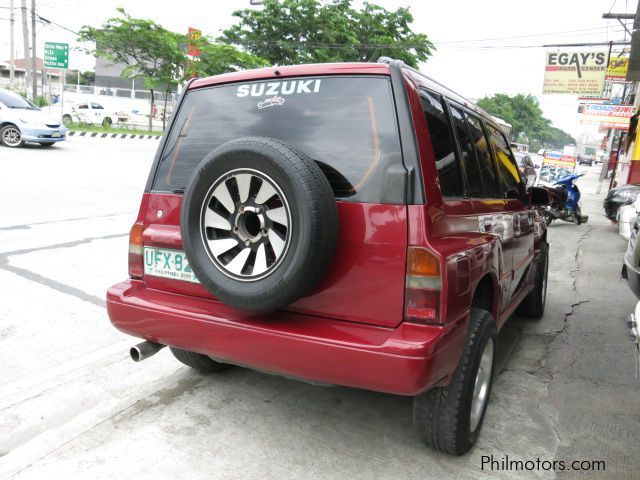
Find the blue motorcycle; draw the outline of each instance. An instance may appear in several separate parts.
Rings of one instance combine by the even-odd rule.
[[[588,216],[581,213],[579,202],[581,195],[575,181],[584,174],[571,173],[555,181],[554,187],[549,188],[552,199],[551,204],[545,207],[541,212],[548,227],[554,220],[561,220],[579,225],[588,221]]]

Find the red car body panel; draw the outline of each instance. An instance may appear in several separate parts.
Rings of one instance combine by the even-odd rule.
[[[304,314],[393,327],[402,322],[403,314],[405,265],[406,261],[407,230],[406,205],[389,205],[337,202],[341,228],[338,241],[339,247],[324,278],[311,294],[286,308]],[[140,221],[146,226],[143,236],[144,245],[181,250],[180,221],[182,195],[150,193],[144,195],[146,208]],[[145,281],[150,288],[209,298],[214,298],[201,285],[158,277],[146,276]]]
[[[107,295],[108,313],[113,323],[123,332],[163,344],[168,344],[209,355],[217,359],[294,377],[403,395],[415,395],[440,382],[446,382],[455,369],[458,357],[465,340],[467,317],[463,317],[455,324],[444,326],[432,326],[404,323],[394,329],[315,317],[280,311],[267,315],[256,316],[227,306],[212,299],[190,297],[149,288],[143,281],[130,280],[111,287]]]
[[[416,395],[435,385],[447,385],[459,363],[466,339],[471,299],[480,282],[490,282],[492,293],[492,311],[499,329],[532,287],[538,255],[532,248],[534,229],[529,217],[515,220],[518,229],[511,238],[480,230],[483,215],[513,215],[518,209],[504,201],[482,201],[442,198],[429,131],[419,98],[420,86],[441,92],[444,88],[411,71],[402,70],[419,156],[426,203],[422,205],[365,204],[338,202],[340,222],[339,247],[324,280],[309,295],[283,310],[259,315],[236,310],[215,300],[201,285],[146,275],[143,280],[129,280],[113,286],[107,293],[107,308],[112,323],[123,332],[148,340],[208,355],[215,359],[300,378],[404,395]],[[424,325],[403,322],[407,246],[425,247],[440,257],[442,282],[440,324]],[[182,194],[144,193],[137,222],[144,224],[143,245],[181,250],[180,217]],[[386,63],[289,66],[233,73],[193,81],[188,89],[227,83],[306,75],[357,74],[391,75]],[[457,101],[470,108],[476,108],[460,97]],[[505,264],[505,241],[509,258]]]

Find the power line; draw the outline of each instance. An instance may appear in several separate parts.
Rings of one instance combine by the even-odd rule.
[[[604,33],[608,31],[608,27],[592,27],[588,28],[575,30],[565,30],[561,32],[549,32],[545,33],[524,35],[501,37],[497,37],[481,39],[474,39],[454,41],[444,42],[433,42],[440,45],[450,44],[477,43],[488,41],[510,40],[511,39],[541,37],[559,35],[571,34],[579,32],[585,32]]]
[[[584,29],[568,30],[557,32],[550,32],[535,34],[462,40],[443,42],[432,42],[436,48],[457,49],[491,50],[508,49],[525,49],[548,48],[544,45],[468,45],[468,44],[517,39],[546,37],[557,35],[571,35],[582,32],[586,35],[592,33],[621,33],[623,29],[609,29],[609,27],[593,27]],[[277,41],[273,42],[253,41],[233,42],[244,46],[255,45],[282,47],[300,47],[334,49],[351,48],[369,50],[384,49],[395,50],[422,48],[424,44],[352,44],[330,43],[311,43],[292,41]],[[39,23],[56,26],[75,35],[80,35],[77,31],[46,18],[36,13]],[[0,9],[8,9],[11,7],[0,7]],[[611,8],[615,5],[615,1]]]
[[[54,25],[65,30],[70,32],[76,35],[77,36],[79,36],[79,33],[69,28],[55,22],[47,19],[41,16],[36,14],[39,19],[45,23]]]
[[[244,46],[258,46],[296,48],[304,47],[309,48],[338,49],[344,49],[348,48],[369,50],[382,49],[394,49],[403,50],[408,49],[423,48],[425,44],[362,44],[352,43],[348,44],[336,43],[312,43],[301,41],[288,40],[278,41],[263,41],[255,40],[253,41],[238,41],[234,43]],[[552,47],[557,45],[539,44],[534,45],[478,45],[472,46],[454,45],[444,48],[471,49],[516,49],[547,48]],[[590,42],[588,43],[580,43],[566,44],[563,46],[586,46],[607,45],[611,42]],[[619,41],[614,41],[613,45],[625,45],[629,42]]]
[[[72,30],[72,29],[43,17],[37,13],[35,13],[35,15],[40,23],[54,25],[76,35],[80,34],[76,31]],[[0,6],[0,9],[10,9],[10,7]],[[32,12],[30,8],[25,9],[30,12]]]

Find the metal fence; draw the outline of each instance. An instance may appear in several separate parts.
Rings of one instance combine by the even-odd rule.
[[[65,92],[90,95],[96,95],[143,100],[150,100],[150,92],[147,90],[135,90],[123,88],[115,88],[98,86],[76,85],[68,84],[63,86]],[[61,91],[61,84],[58,82],[49,82],[43,87],[39,82],[38,89],[41,94],[44,90],[44,96],[48,97],[52,95],[60,95]],[[13,86],[13,90],[20,92],[27,92],[26,83],[24,78],[15,78]],[[165,96],[164,92],[155,92],[155,101],[160,103],[165,101]],[[9,79],[0,77],[0,88],[9,88],[10,84]],[[177,93],[170,93],[167,99],[167,103],[172,104],[176,101]]]
[[[150,100],[150,92],[147,90],[135,90],[123,88],[119,88],[96,86],[74,85],[64,85],[64,92],[71,92],[79,94],[97,95],[144,100]],[[165,98],[164,92],[154,92],[155,102],[164,102]],[[173,103],[176,99],[177,93],[170,93],[167,99],[167,103]]]

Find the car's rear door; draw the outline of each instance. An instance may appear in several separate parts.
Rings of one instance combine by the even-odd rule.
[[[533,211],[521,200],[527,190],[519,174],[516,161],[510,149],[504,134],[495,125],[487,125],[488,130],[498,169],[503,195],[505,197],[506,207],[513,220],[513,276],[510,293],[511,299],[522,285],[521,281],[534,256],[534,220]],[[531,161],[527,155],[524,160]]]
[[[514,245],[513,220],[501,192],[498,174],[495,167],[488,138],[485,132],[482,121],[477,115],[454,103],[450,103],[450,110],[460,150],[465,173],[467,194],[473,205],[478,224],[478,231],[497,237],[500,241],[500,252],[498,278],[501,291],[499,309],[503,310],[507,307],[511,285],[513,266],[513,251]]]

